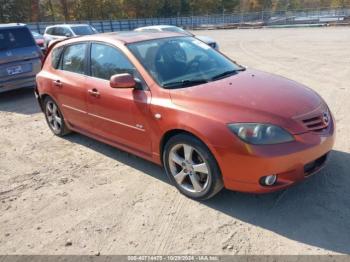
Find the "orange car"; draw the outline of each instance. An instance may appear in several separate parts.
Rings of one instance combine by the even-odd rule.
[[[330,110],[322,98],[309,88],[288,79],[255,70],[246,69],[197,39],[173,33],[149,33],[127,32],[123,33],[111,33],[80,37],[56,43],[51,48],[41,71],[37,76],[37,87],[36,94],[49,126],[55,135],[62,136],[74,131],[81,133],[164,166],[170,181],[186,196],[196,199],[209,199],[224,187],[231,190],[259,193],[271,192],[282,189],[303,180],[321,169],[325,163],[334,143],[335,126]]]

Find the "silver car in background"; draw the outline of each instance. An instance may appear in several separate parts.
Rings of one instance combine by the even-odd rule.
[[[166,25],[157,25],[153,26],[140,27],[134,30],[134,31],[141,32],[160,32],[164,31],[180,33],[186,35],[190,36],[195,37],[203,42],[204,42],[213,48],[217,50],[219,50],[219,46],[215,40],[207,36],[197,36],[181,28],[176,26]]]
[[[51,42],[55,40],[59,40],[72,37],[86,35],[90,35],[98,33],[98,32],[95,28],[88,24],[62,24],[58,25],[49,26],[45,29],[44,38],[44,44],[46,48],[48,48]]]
[[[36,74],[41,70],[41,62],[43,55],[39,47],[36,43],[33,36],[25,24],[0,24],[0,93],[11,90],[28,87],[34,87]]]

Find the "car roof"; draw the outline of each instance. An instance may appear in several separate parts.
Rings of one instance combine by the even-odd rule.
[[[159,29],[170,28],[175,27],[177,26],[167,25],[154,25],[152,26],[140,27],[136,29]]]
[[[71,38],[71,40],[72,41],[68,40],[69,42],[84,41],[101,41],[105,42],[114,41],[118,41],[127,44],[138,42],[160,39],[174,37],[184,37],[184,35],[182,34],[177,33],[173,32],[158,32],[154,33],[144,32],[128,31],[124,31],[126,32],[117,32],[97,34],[85,36],[75,37],[77,38]]]
[[[0,29],[15,28],[23,28],[23,27],[27,28],[26,24],[18,23],[9,23],[7,24],[0,24]]]
[[[47,28],[60,27],[70,27],[85,26],[91,26],[88,24],[57,24],[55,25],[47,26]]]

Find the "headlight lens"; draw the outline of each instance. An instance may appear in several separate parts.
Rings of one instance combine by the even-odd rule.
[[[268,124],[252,123],[236,123],[234,124],[229,124],[228,126],[230,130],[234,133],[241,139],[246,142],[250,144],[264,145],[269,144],[276,144],[289,142],[294,140],[293,136],[289,133],[283,129],[277,126]]]

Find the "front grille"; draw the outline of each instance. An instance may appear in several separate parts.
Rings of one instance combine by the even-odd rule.
[[[308,131],[317,132],[321,132],[326,129],[329,125],[331,121],[331,117],[329,112],[327,109],[322,112],[323,111],[321,111],[315,114],[313,114],[301,119],[302,124],[303,124]]]
[[[317,117],[315,117],[307,119],[302,120],[302,121],[307,129],[310,131],[320,132],[328,127],[328,123],[324,123],[324,122],[321,116]]]
[[[323,167],[327,159],[328,155],[329,154],[326,154],[321,157],[309,163],[304,166],[304,170],[305,176],[309,176],[313,174],[319,170],[319,169]]]

